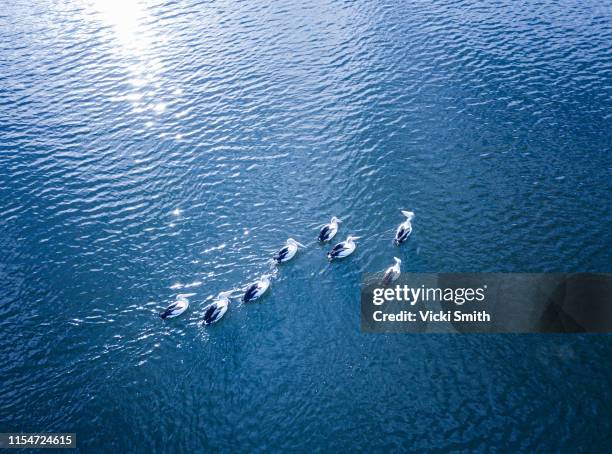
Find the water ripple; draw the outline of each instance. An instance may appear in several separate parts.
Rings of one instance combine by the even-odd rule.
[[[608,338],[552,337],[461,337],[364,336],[359,333],[358,286],[361,273],[381,270],[399,252],[408,271],[607,271],[610,263],[610,163],[612,82],[612,12],[604,3],[441,1],[410,4],[335,1],[262,3],[79,1],[65,4],[49,1],[12,3],[0,16],[0,316],[0,350],[6,359],[0,369],[7,392],[0,399],[0,421],[12,421],[5,431],[76,431],[83,450],[103,443],[110,450],[162,450],[170,446],[219,450],[355,450],[483,450],[492,443],[523,451],[603,446],[610,418],[603,392],[610,380]],[[289,235],[311,245],[280,272],[265,300],[252,306],[234,304],[221,323],[210,330],[200,326],[202,310],[218,292],[242,286],[269,270],[269,256]],[[339,238],[351,233],[364,235],[353,258],[329,265],[324,259],[326,248],[313,244],[316,227],[334,214],[345,220]],[[400,252],[391,247],[392,229],[402,220],[399,209],[415,210],[415,234]],[[190,293],[191,309],[179,319],[162,322],[156,314],[180,294]]]

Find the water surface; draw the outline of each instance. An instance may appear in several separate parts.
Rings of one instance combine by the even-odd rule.
[[[249,450],[482,450],[491,444],[526,451],[604,448],[612,428],[610,336],[458,336],[364,335],[359,330],[359,284],[362,273],[382,270],[400,255],[405,271],[611,271],[612,9],[602,2],[394,2],[372,1],[260,2],[100,2],[12,2],[0,11],[0,275],[1,431],[77,431],[79,448],[86,451]],[[269,269],[269,255],[290,236],[310,245],[293,262],[282,267],[269,295],[255,306],[232,305],[221,323],[205,329],[200,324],[203,307],[219,292],[247,283]],[[341,263],[327,265],[323,249],[313,243],[319,225],[334,215],[344,220],[339,236],[362,235],[356,254]],[[413,238],[399,250],[391,246],[392,230],[402,219],[400,208],[416,212]],[[180,294],[191,294],[191,309],[179,319],[163,322],[156,315]]]

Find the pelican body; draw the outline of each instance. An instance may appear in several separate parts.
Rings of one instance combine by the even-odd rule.
[[[401,260],[394,256],[395,264],[389,267],[385,272],[383,276],[382,281],[383,285],[388,285],[396,280],[400,276],[400,272]]]
[[[231,291],[227,292],[223,292],[219,294],[217,299],[210,304],[204,308],[204,316],[203,325],[210,325],[217,322],[224,316],[228,309],[229,303],[229,296],[231,293]]]
[[[321,229],[318,236],[318,241],[323,243],[331,240],[336,234],[338,230],[338,224],[342,222],[341,220],[334,216],[331,219],[330,223],[324,225]]]
[[[340,258],[344,258],[353,253],[356,247],[354,240],[359,239],[359,237],[349,235],[345,241],[341,242],[336,245],[328,252],[327,256],[329,261]]]
[[[273,259],[277,262],[275,263],[280,263],[288,261],[294,257],[298,251],[298,247],[306,247],[290,237],[286,242],[286,244],[284,247],[274,254]]]
[[[406,216],[406,220],[398,226],[395,236],[394,242],[397,246],[406,241],[412,232],[412,228],[411,221],[414,217],[414,213],[409,211],[402,210],[402,215]]]
[[[270,285],[270,278],[267,276],[262,276],[259,280],[249,285],[246,290],[243,296],[242,300],[244,303],[254,301],[260,298],[268,289]]]
[[[179,299],[173,303],[161,313],[160,312],[160,317],[163,319],[176,317],[180,315],[188,309],[189,305],[188,300],[184,299]]]

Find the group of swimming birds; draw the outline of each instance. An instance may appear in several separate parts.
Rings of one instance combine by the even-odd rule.
[[[216,299],[204,308],[203,325],[210,325],[220,320],[228,310],[231,296],[235,290],[231,290],[219,293]],[[252,283],[245,288],[241,299],[243,303],[255,301],[264,295],[270,286],[272,274],[265,274],[258,280]],[[355,240],[361,238],[353,235],[348,235],[345,241],[338,243],[326,254],[329,261],[344,258],[352,254],[356,248]],[[284,246],[272,256],[275,264],[283,263],[292,259],[297,253],[299,248],[305,246],[292,238],[289,238]],[[401,210],[402,214],[406,217],[405,221],[399,225],[395,233],[394,244],[399,245],[407,240],[412,232],[412,220],[414,216],[414,212]],[[317,240],[321,243],[327,243],[334,238],[338,231],[341,220],[334,216],[328,224],[321,226]],[[189,308],[189,301],[185,298],[179,298],[160,314],[161,319],[178,317]],[[395,263],[386,270],[382,278],[382,284],[387,285],[396,280],[400,274],[401,259],[394,257]]]

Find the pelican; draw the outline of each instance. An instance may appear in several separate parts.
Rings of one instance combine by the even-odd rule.
[[[270,285],[270,279],[268,275],[264,275],[257,281],[249,285],[246,290],[243,296],[242,301],[246,303],[256,300],[262,296],[266,292]]]
[[[180,298],[169,306],[166,310],[159,314],[162,319],[178,317],[180,315],[188,309],[189,305],[188,299]]]
[[[406,241],[412,232],[412,228],[411,221],[414,217],[414,213],[409,211],[401,210],[402,214],[407,218],[403,223],[398,226],[395,236],[394,243],[397,245],[399,245],[405,241]]]
[[[275,263],[280,263],[288,261],[294,257],[297,252],[298,247],[306,247],[290,237],[286,242],[286,245],[274,254],[273,259],[277,262]]]
[[[397,279],[400,275],[401,259],[394,256],[395,264],[389,267],[385,272],[382,279],[382,284],[386,286]]]
[[[220,320],[228,310],[229,301],[229,297],[233,291],[220,292],[215,301],[208,305],[204,309],[204,316],[203,325],[210,325]]]
[[[332,261],[333,259],[346,257],[354,252],[356,245],[354,241],[361,237],[353,236],[349,235],[345,241],[339,243],[332,248],[327,254],[328,260]]]
[[[333,216],[329,224],[323,225],[318,236],[318,241],[323,242],[327,242],[331,240],[336,234],[338,230],[338,224],[342,222],[341,220],[334,216]]]

